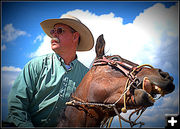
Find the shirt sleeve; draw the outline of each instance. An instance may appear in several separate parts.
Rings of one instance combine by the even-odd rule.
[[[16,79],[12,88],[9,94],[8,99],[8,116],[7,121],[14,124],[19,127],[34,127],[32,121],[31,123],[31,118],[29,113],[28,112],[28,108],[31,101],[33,97],[34,89],[35,83],[38,76],[35,67],[34,68],[30,61],[29,63],[26,64],[23,70]]]

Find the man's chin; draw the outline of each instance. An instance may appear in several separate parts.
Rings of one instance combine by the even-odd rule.
[[[58,51],[59,47],[60,46],[55,45],[51,45],[51,49],[55,52]]]

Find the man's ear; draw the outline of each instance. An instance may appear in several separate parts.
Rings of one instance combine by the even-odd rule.
[[[72,35],[74,35],[74,38],[72,38],[76,41],[80,40],[79,39],[79,35],[80,36],[79,32],[76,32]]]

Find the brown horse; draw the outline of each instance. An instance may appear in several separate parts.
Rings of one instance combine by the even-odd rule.
[[[124,119],[118,114],[125,111],[131,109],[142,109],[142,111],[148,107],[153,105],[155,101],[154,97],[158,94],[164,95],[170,93],[174,90],[175,86],[173,83],[173,78],[166,72],[164,72],[160,69],[156,69],[149,65],[144,65],[140,66],[117,55],[115,56],[105,56],[104,53],[105,42],[102,35],[98,37],[96,45],[96,58],[92,67],[89,71],[85,76],[80,84],[72,95],[71,97],[71,101],[67,102],[67,106],[64,113],[64,117],[59,121],[58,127],[100,127],[104,123],[111,117],[118,115],[119,117],[132,125],[136,125],[135,121],[134,124],[129,118],[129,121]]]

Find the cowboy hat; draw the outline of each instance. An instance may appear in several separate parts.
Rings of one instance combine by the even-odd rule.
[[[80,36],[80,40],[79,44],[77,48],[77,51],[87,51],[92,49],[94,45],[94,39],[92,34],[90,30],[77,18],[73,16],[69,15],[64,15],[59,19],[49,19],[45,20],[42,22],[40,24],[43,30],[48,36],[52,38],[52,34],[51,36],[50,32],[54,27],[54,25],[58,23],[62,23],[67,25],[71,27],[78,32],[79,32]]]

